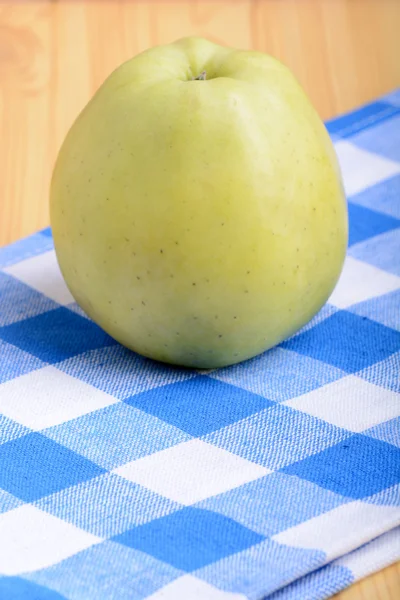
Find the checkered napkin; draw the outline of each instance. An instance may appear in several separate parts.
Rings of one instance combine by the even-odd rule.
[[[328,123],[343,170],[350,212],[350,244],[343,274],[327,305],[302,331],[278,347],[242,364],[207,372],[174,368],[147,360],[117,344],[82,313],[67,290],[57,266],[50,229],[0,250],[0,600],[143,600],[298,600],[324,598],[400,557],[400,484],[400,91]]]

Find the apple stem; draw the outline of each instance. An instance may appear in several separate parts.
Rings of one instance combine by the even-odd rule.
[[[206,71],[204,71],[200,73],[197,77],[193,78],[193,80],[206,80]]]

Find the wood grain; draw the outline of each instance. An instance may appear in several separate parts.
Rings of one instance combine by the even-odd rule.
[[[400,0],[86,0],[0,0],[0,246],[48,225],[48,191],[51,172],[58,149],[71,123],[107,75],[122,62],[149,46],[169,42],[186,35],[201,35],[224,44],[269,52],[283,61],[293,70],[324,119],[351,109],[400,85]],[[341,600],[397,600],[400,596],[400,565],[394,565],[354,586],[336,597]]]
[[[285,62],[295,73],[324,119],[350,109],[400,85],[400,0],[120,0],[51,0],[34,1],[0,0],[0,244],[6,244],[48,224],[48,187],[56,154],[67,131],[76,116],[108,74],[123,61],[151,45],[169,42],[189,34],[206,36],[220,43],[269,52]]]

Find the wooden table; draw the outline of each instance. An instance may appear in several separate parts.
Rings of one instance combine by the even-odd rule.
[[[55,156],[69,126],[104,78],[121,62],[151,45],[168,42],[187,35],[202,35],[220,43],[270,52],[292,68],[324,119],[351,109],[400,85],[400,0],[86,0],[0,0],[0,246],[48,225],[48,187]],[[398,600],[400,596],[400,562],[357,584],[337,596],[337,600]]]

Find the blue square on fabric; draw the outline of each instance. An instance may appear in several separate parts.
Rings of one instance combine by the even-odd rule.
[[[37,316],[0,328],[0,338],[7,342],[16,346],[22,350],[42,360],[52,364],[96,348],[112,345],[117,343],[94,323],[72,312],[66,308],[61,307]]]
[[[390,119],[399,112],[396,107],[383,101],[377,101],[363,106],[356,110],[351,112],[327,121],[326,125],[328,132],[336,137],[347,138],[361,131],[371,128],[371,124],[374,123],[374,128],[376,127],[375,123],[384,122],[389,119],[388,123],[392,123]]]
[[[197,503],[195,507],[204,508],[222,514],[263,535],[269,537],[339,506],[349,501],[349,499],[325,489],[313,483],[295,476],[287,475],[281,472],[276,472]]]
[[[399,258],[400,240],[400,229],[398,228],[384,233],[354,245],[349,249],[348,254],[353,257],[399,277],[399,287],[400,285],[400,262]]]
[[[0,327],[14,323],[43,313],[58,308],[58,304],[11,276],[4,273],[0,272]]]
[[[371,320],[375,321],[395,330],[400,331],[400,289],[384,295],[369,299],[349,307],[349,311],[360,316],[365,317]]]
[[[374,127],[360,132],[352,137],[351,142],[361,148],[368,151],[373,152],[378,155],[394,161],[400,162],[400,108],[393,108],[393,115],[396,111],[398,116],[394,116],[390,119],[377,123]]]
[[[171,383],[194,377],[197,373],[193,370],[175,367],[143,357],[119,344],[89,351],[84,355],[77,356],[57,364],[57,368],[80,380],[96,387],[117,398],[123,399],[139,393]]]
[[[51,588],[62,594],[63,600],[71,598],[82,600],[144,600],[184,573],[165,563],[157,560],[151,556],[123,545],[108,541],[104,541],[46,568],[25,574],[25,578],[45,587]],[[29,596],[20,600],[36,600]],[[43,600],[39,595],[38,600]]]
[[[163,516],[181,508],[182,506],[148,489],[112,473],[107,473],[93,479],[88,480],[55,493],[36,502],[37,507],[96,536],[103,538],[109,538],[134,527]]]
[[[400,88],[398,89],[393,91],[383,97],[384,102],[391,104],[400,108]]]
[[[400,483],[398,483],[377,493],[363,499],[363,503],[373,504],[379,506],[394,506],[399,507],[400,491]]]
[[[372,237],[400,227],[400,220],[384,214],[350,202],[348,203],[349,223],[349,247]]]
[[[169,385],[134,396],[125,400],[126,403],[155,416],[194,436],[200,436],[240,420],[265,408],[274,405],[272,401],[235,386],[202,375],[185,381]]]
[[[364,369],[357,373],[357,376],[371,383],[389,390],[400,393],[400,351],[394,354],[393,354],[383,361],[376,363]]]
[[[302,459],[335,444],[351,435],[349,431],[335,426],[315,417],[281,404],[274,404],[274,406],[224,428],[204,436],[203,440],[227,451],[272,470],[277,470],[284,466]]]
[[[36,256],[54,248],[53,240],[50,237],[41,235],[39,232],[30,236],[17,241],[0,249],[0,268],[7,267],[22,261],[22,260]]]
[[[52,232],[51,227],[47,227],[47,228],[42,229],[39,233],[43,235],[48,237],[52,237]]]
[[[190,572],[259,543],[264,540],[264,536],[250,530],[231,519],[219,514],[206,510],[191,507],[187,507],[181,510],[116,536],[113,540],[146,553],[157,559],[184,571]]]
[[[312,329],[281,344],[283,347],[330,364],[349,373],[354,373],[385,359],[400,349],[400,333],[367,318],[364,318],[347,311],[339,311]]]
[[[0,445],[23,436],[31,432],[31,430],[19,423],[12,420],[4,415],[0,413]]]
[[[276,347],[250,360],[214,371],[209,376],[223,382],[246,389],[251,392],[262,396],[276,402],[282,402],[306,393],[346,376],[345,372],[333,366],[286,349]],[[328,313],[333,314],[334,310]]]
[[[190,435],[173,426],[122,402],[112,405],[59,425],[47,429],[42,432],[46,436],[78,453],[106,469],[112,469],[126,463],[191,439]]]
[[[398,447],[400,450],[400,416],[379,424],[371,428],[364,432],[363,431],[364,435],[367,435],[378,440],[384,441],[388,443]],[[400,368],[399,373],[400,375]]]
[[[400,220],[400,204],[399,200],[400,194],[400,174],[394,176],[366,189],[351,197],[351,203],[366,207]]]
[[[0,384],[18,377],[45,366],[46,363],[28,353],[23,351],[11,344],[4,342],[0,339],[0,355],[1,359],[0,380]]]
[[[11,494],[1,489],[0,490],[0,514],[10,511],[17,507],[22,505],[23,503],[22,501]],[[1,599],[1,594],[0,597]]]
[[[12,576],[0,576],[0,598],[6,600],[65,600],[65,597],[53,590],[30,581],[22,577]]]
[[[226,592],[232,592],[236,594],[241,594],[252,600],[264,598],[270,598],[270,593],[299,577],[318,568],[326,561],[326,554],[319,550],[314,550],[307,548],[292,547],[281,544],[271,539],[267,539],[259,544],[251,547],[239,553],[231,555],[195,571],[194,576],[206,581],[212,585],[218,582],[218,586]],[[295,600],[305,600],[301,597]]]
[[[67,487],[100,475],[104,470],[81,456],[43,436],[38,433],[32,433],[0,445],[0,487],[28,503]]]
[[[283,468],[282,472],[304,478],[336,493],[356,499],[360,499],[377,493],[382,490],[400,482],[400,449],[392,445],[358,433],[336,445],[296,463]]]

